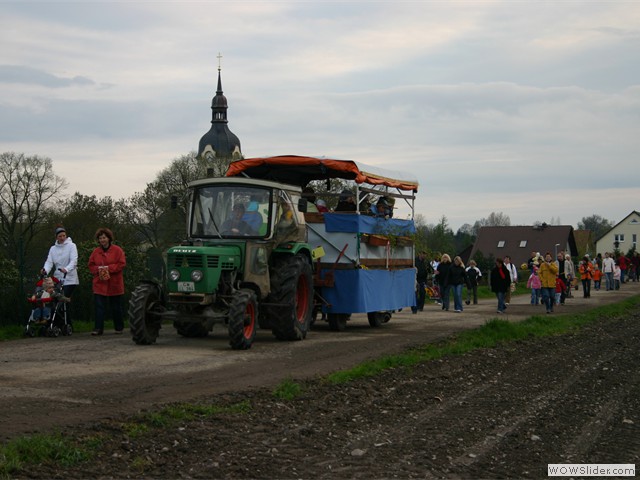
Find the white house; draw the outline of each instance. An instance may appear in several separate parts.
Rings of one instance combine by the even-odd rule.
[[[633,246],[638,252],[638,240],[640,236],[640,213],[635,210],[617,224],[601,237],[596,240],[596,250],[598,253],[611,252],[617,248],[625,255]]]

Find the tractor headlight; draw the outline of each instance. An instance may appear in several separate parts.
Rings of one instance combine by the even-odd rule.
[[[202,271],[198,270],[193,270],[191,273],[191,278],[194,282],[198,282],[202,280],[203,276],[203,275]]]
[[[172,269],[169,273],[169,279],[174,282],[179,280],[180,276],[180,272],[178,270]]]

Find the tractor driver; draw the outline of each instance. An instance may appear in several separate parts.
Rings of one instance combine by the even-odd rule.
[[[222,224],[222,233],[225,235],[255,235],[256,233],[247,222],[242,219],[242,218],[245,213],[245,209],[244,205],[238,203],[233,206],[233,210],[231,216]]]

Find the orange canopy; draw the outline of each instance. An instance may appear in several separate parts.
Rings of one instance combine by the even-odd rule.
[[[275,181],[305,187],[311,180],[320,180],[330,178],[340,178],[354,181],[360,184],[382,185],[417,192],[419,186],[418,181],[409,174],[387,170],[353,161],[315,157],[288,155],[280,156],[251,158],[239,160],[231,163],[226,174],[227,177],[244,175],[249,177]]]

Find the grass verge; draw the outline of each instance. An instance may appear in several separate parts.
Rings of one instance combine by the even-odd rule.
[[[291,400],[295,398],[300,395],[303,391],[302,386],[298,383],[291,379],[286,379],[277,386],[272,392],[274,397],[283,400]]]
[[[90,459],[99,447],[101,443],[100,439],[96,437],[83,440],[82,444],[75,439],[69,439],[60,434],[46,435],[39,434],[31,436],[18,438],[0,447],[0,478],[11,478],[11,475],[21,470],[28,465],[44,464],[59,465],[67,467],[76,465]]]
[[[599,319],[616,317],[624,314],[637,307],[640,303],[640,296],[634,296],[619,303],[598,307],[583,313],[572,315],[536,316],[530,317],[522,322],[512,323],[504,320],[492,319],[488,321],[481,327],[463,332],[437,344],[430,344],[395,355],[387,356],[361,364],[353,368],[333,373],[326,377],[327,382],[333,384],[345,383],[358,378],[373,376],[389,368],[404,367],[454,354],[463,354],[478,348],[491,348],[503,343],[534,337],[540,337],[567,333]]]
[[[7,479],[31,465],[45,464],[53,467],[57,465],[65,467],[74,466],[91,459],[98,450],[102,443],[100,437],[92,437],[79,440],[67,438],[60,434],[52,435],[37,435],[19,438],[0,446],[0,479]],[[229,406],[182,404],[175,404],[169,405],[156,412],[140,415],[125,423],[120,426],[122,432],[131,438],[139,438],[147,434],[153,435],[157,429],[169,428],[180,422],[186,422],[201,418],[208,418],[221,414],[242,414],[251,408],[250,401],[243,401]]]

